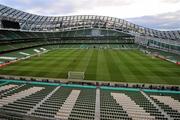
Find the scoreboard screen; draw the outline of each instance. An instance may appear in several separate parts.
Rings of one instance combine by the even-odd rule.
[[[5,20],[3,20],[1,21],[2,25],[3,28],[7,28],[20,29],[20,26],[18,22],[11,21]]]

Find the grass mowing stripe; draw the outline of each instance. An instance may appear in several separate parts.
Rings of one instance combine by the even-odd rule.
[[[76,71],[85,72],[87,68],[88,64],[92,54],[92,50],[84,50],[83,52],[85,53],[81,59],[78,58],[78,62],[79,61],[77,65],[73,70],[74,71]]]
[[[85,73],[87,69],[90,62],[91,58],[93,54],[93,50],[91,49],[88,57],[86,66],[84,70]]]
[[[77,63],[77,59],[83,54],[83,51],[82,50],[78,50],[77,49],[76,54],[72,54],[71,57],[72,58],[68,58],[64,59],[67,61],[64,61],[64,65],[63,63],[61,67],[62,67],[62,69],[56,77],[63,78],[67,78],[67,75],[69,71],[72,71],[70,70],[74,67],[71,67]]]
[[[114,62],[118,68],[120,72],[120,74],[122,77],[122,81],[125,82],[126,80],[126,82],[130,80],[132,77],[134,80],[134,76],[132,76],[132,74],[129,70],[128,68],[127,70],[127,66],[123,65],[125,64],[121,62],[122,60],[120,56],[115,52],[118,50],[111,50],[112,57],[114,60]],[[127,75],[129,75],[128,79],[127,76]],[[119,50],[118,52],[120,52]]]
[[[59,55],[59,52],[57,51],[49,54],[45,54],[44,56],[37,57],[33,59],[38,59],[34,61],[33,60],[31,64],[32,68],[32,69],[37,70],[35,69],[38,65],[39,68],[38,71],[43,71],[47,69],[47,67],[51,67],[55,65],[57,65],[57,63],[56,62],[60,60],[61,59],[63,59],[57,55]],[[67,56],[70,54],[67,54],[73,52],[71,51],[67,51],[69,52],[64,52],[60,54],[62,55],[63,54]],[[39,61],[41,62],[37,64],[37,61]]]
[[[49,67],[45,67],[51,62],[48,61],[52,61],[54,64],[55,62],[57,67],[58,61],[56,64],[55,60],[56,62],[58,57],[55,55],[59,52],[57,50],[55,53],[54,51],[52,55],[52,53],[47,53],[43,56],[39,57],[33,57],[29,60],[27,61],[30,61],[30,65],[25,66],[20,64],[19,65],[18,69],[10,72],[12,73],[10,74],[19,75],[33,76],[46,77],[44,76],[50,77],[52,77],[47,75],[48,73],[48,69],[53,66],[51,64]],[[47,57],[45,56],[56,56],[56,60],[54,57],[47,61],[46,60]],[[41,59],[39,61],[43,62],[40,64],[42,65],[38,64],[33,64],[37,62],[37,59]],[[69,52],[64,52],[64,53],[68,55],[66,56],[71,55],[66,53],[68,53],[70,52],[71,54],[72,52],[69,51]],[[53,73],[52,68],[50,72],[49,70],[49,72]],[[41,67],[42,67],[44,66],[44,67],[42,70]],[[22,63],[24,62],[23,60]]]
[[[123,82],[124,79],[118,67],[115,63],[115,61],[111,54],[109,50],[105,50],[104,53],[105,51],[105,56],[107,65],[110,73],[109,72],[111,80],[118,82]]]
[[[158,58],[154,59],[149,58],[149,56],[146,56],[145,58],[148,63],[150,64],[147,64],[149,65],[145,64],[147,67],[149,69],[160,78],[164,81],[160,81],[159,79],[159,83],[167,83],[171,84],[172,83],[176,84],[176,83],[180,82],[179,80],[180,76],[180,69],[174,69],[175,68],[173,67],[173,69],[170,69],[168,68],[174,66],[176,67],[179,68],[176,65],[163,60],[163,61],[159,59]],[[138,56],[137,59],[139,59],[144,56],[142,55],[144,54],[140,54],[136,53],[137,57]],[[141,57],[139,56],[138,55],[141,55]],[[143,61],[142,63],[144,63]]]
[[[40,69],[44,70],[43,69],[47,71],[49,68],[53,66],[54,70],[53,68],[50,72],[48,72],[45,74],[43,74],[45,71],[41,71],[41,70],[35,75],[38,76],[39,76],[39,73],[41,75],[42,74],[45,76],[43,77],[49,77],[47,76],[54,77],[54,74],[58,74],[59,72],[59,67],[60,67],[62,62],[69,56],[75,52],[77,50],[69,50],[71,51],[63,52],[59,54],[59,53],[58,51],[55,55],[57,56],[55,57],[51,56],[50,59],[53,59],[53,61],[49,63],[47,60],[47,63],[49,64],[43,65],[45,66]]]
[[[159,81],[158,77],[155,76],[149,69],[142,65],[144,64],[140,63],[143,61],[141,59],[141,61],[136,59],[136,57],[132,55],[135,53],[128,52],[127,54],[128,54],[130,58],[132,58],[134,59],[130,61],[136,66],[138,66],[139,71],[142,71],[140,72],[144,74],[140,76],[145,77],[147,78],[142,80],[144,81],[143,82],[153,83],[154,79],[158,79]]]
[[[105,59],[104,50],[100,49],[99,51],[97,63],[97,71],[96,80],[101,81],[109,81],[110,80],[110,76],[109,71],[106,60]]]
[[[114,52],[118,58],[118,61],[117,61],[123,71],[124,76],[125,76],[127,81],[130,82],[137,82],[137,78],[133,73],[127,66],[126,61],[125,63],[126,59],[123,58],[125,57],[121,54],[127,54],[123,52],[118,50],[115,50]]]
[[[20,67],[22,66],[24,68],[20,68],[23,69],[21,70],[26,69],[26,67],[28,67],[33,66],[31,67],[35,66],[38,67],[36,66],[41,66],[42,64],[42,63],[46,62],[46,58],[48,55],[52,55],[52,53],[54,54],[54,52],[48,52],[49,53],[43,54],[42,53],[41,57],[37,57],[37,56],[32,57],[29,59],[17,62],[17,63],[9,65],[11,67],[7,67],[10,69],[17,66]]]
[[[141,59],[141,54],[140,54],[134,53],[136,54],[132,54],[132,57],[138,61],[139,61],[141,60],[142,62],[140,63],[149,70],[149,75],[151,75],[150,78],[151,76],[151,80],[156,80],[160,83],[164,83],[164,84],[168,83],[169,80],[170,79],[164,76],[171,76],[171,75],[168,71],[164,70],[163,73],[161,70],[163,69],[157,69],[159,68],[158,64],[155,63],[157,62],[153,62],[153,63],[150,61],[154,60],[152,58],[146,59],[148,56],[144,56],[143,59],[142,61]]]
[[[118,75],[120,75],[121,76],[120,81],[122,82],[126,82],[127,81],[126,76],[127,75],[123,73],[126,73],[125,69],[123,69],[122,70],[121,65],[119,61],[122,59],[118,59],[120,58],[113,52],[115,51],[110,49],[109,52],[111,56],[109,57],[111,57],[113,62],[116,67],[117,65],[118,71]]]
[[[146,56],[142,58],[141,59],[141,54],[136,54],[136,50],[135,52],[132,53],[131,51],[129,54],[134,60],[134,61],[138,61],[135,63],[140,67],[142,67],[140,68],[144,71],[146,71],[147,75],[145,75],[149,78],[147,80],[152,83],[153,83],[154,79],[158,80],[160,83],[166,83],[166,81],[165,81],[155,73],[153,72],[151,66],[150,67],[150,62],[148,62],[152,59],[150,57],[147,61],[146,58],[148,56]],[[155,68],[154,66],[153,70]]]
[[[12,64],[0,69],[0,74],[24,75],[30,76],[49,77],[66,78],[67,73],[69,70],[78,71],[85,71],[85,78],[91,80],[114,81],[119,81],[119,77],[120,78],[124,77],[123,81],[131,82],[152,83],[159,83],[176,84],[180,85],[180,71],[179,66],[177,66],[168,62],[160,60],[156,58],[153,59],[148,56],[146,56],[142,53],[138,51],[132,50],[122,50],[100,49],[82,49],[84,50],[76,49],[56,49],[58,50],[51,51],[45,54],[43,54],[39,57],[32,57],[31,59]],[[59,75],[62,73],[64,75]],[[72,46],[75,47],[77,46]]]
[[[128,52],[130,51],[122,51],[124,52],[119,52],[119,55],[122,56],[123,61],[124,63],[132,74],[133,73],[135,77],[136,75],[137,80],[135,81],[139,82],[143,82],[142,83],[146,81],[143,81],[147,79],[148,78],[144,75],[146,74],[142,71],[141,70],[139,67],[140,66],[135,65],[137,64],[133,62],[133,58],[128,55]]]
[[[90,80],[96,80],[96,74],[97,68],[97,64],[98,50],[97,49],[93,49],[93,52],[90,60],[86,70],[85,73],[85,79]]]
[[[49,64],[49,62],[46,67],[50,67],[54,66],[54,69],[52,69],[56,71],[56,67],[58,70],[58,66],[61,66],[61,63],[66,60],[66,58],[70,56],[71,55],[77,51],[75,50],[70,50],[70,51],[59,53],[57,53],[57,56],[51,56],[50,59],[52,60],[53,58],[53,62]]]
[[[159,82],[157,83],[170,83],[168,84],[173,83],[178,83],[179,79],[180,72],[179,70],[179,74],[175,73],[176,70],[177,73],[178,71],[176,68],[174,72],[174,70],[173,69],[169,69],[169,67],[177,67],[176,65],[168,62],[157,59],[150,59],[149,56],[145,56],[146,59],[148,60],[143,60],[147,62],[145,63],[146,62],[141,62],[146,65],[149,70],[150,68],[152,72],[158,76],[161,80],[157,79],[155,79]],[[137,59],[140,59],[141,57],[140,58],[136,52],[135,55],[137,55]],[[139,54],[142,56],[143,56],[143,54]],[[148,66],[151,65],[153,66]],[[165,63],[165,67],[164,65]],[[164,81],[161,81],[162,80]]]
[[[67,66],[66,71],[76,71],[77,67],[80,67],[78,65],[83,63],[87,61],[83,61],[84,56],[86,55],[86,51],[82,50],[78,51],[81,53],[71,62],[72,63]],[[81,71],[82,71],[81,67],[80,70]]]
[[[150,63],[151,61],[151,65],[154,65],[154,68],[158,68],[161,72],[162,69],[164,69],[163,72],[167,72],[162,76],[167,75],[168,72],[169,74],[170,75],[175,76],[179,76],[180,78],[180,74],[179,74],[180,70],[179,68],[178,70],[178,67],[176,67],[177,65],[173,63],[170,63],[170,62],[159,59],[160,58],[154,59],[157,61],[155,62],[154,63],[153,59],[149,59],[149,56],[146,57],[146,58]],[[177,68],[176,70],[177,71],[179,71],[178,73],[174,72],[175,71],[170,69],[173,68],[174,69],[173,65],[174,66]],[[143,56],[142,54],[141,56]]]

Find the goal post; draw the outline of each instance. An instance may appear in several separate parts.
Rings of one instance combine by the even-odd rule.
[[[85,74],[84,76],[84,72],[79,72],[73,71],[69,71],[68,74],[68,79],[75,79],[84,80]]]

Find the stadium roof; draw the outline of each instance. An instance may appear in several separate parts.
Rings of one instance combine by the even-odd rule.
[[[154,37],[156,38],[171,39],[175,40],[180,39],[180,31],[160,31],[148,28],[143,27],[129,22],[125,20],[117,18],[105,16],[87,15],[67,16],[61,16],[57,17],[49,16],[43,16],[32,14],[25,12],[12,8],[2,5],[0,5],[0,18],[1,20],[5,20],[16,21],[20,23],[21,30],[36,31],[63,31],[75,29],[94,28],[103,28],[108,29],[117,30],[132,34],[137,36],[137,35]]]

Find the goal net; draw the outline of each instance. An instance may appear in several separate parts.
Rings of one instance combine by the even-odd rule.
[[[85,75],[84,76],[84,72],[79,72],[69,71],[68,74],[68,79],[76,79],[83,80]]]

